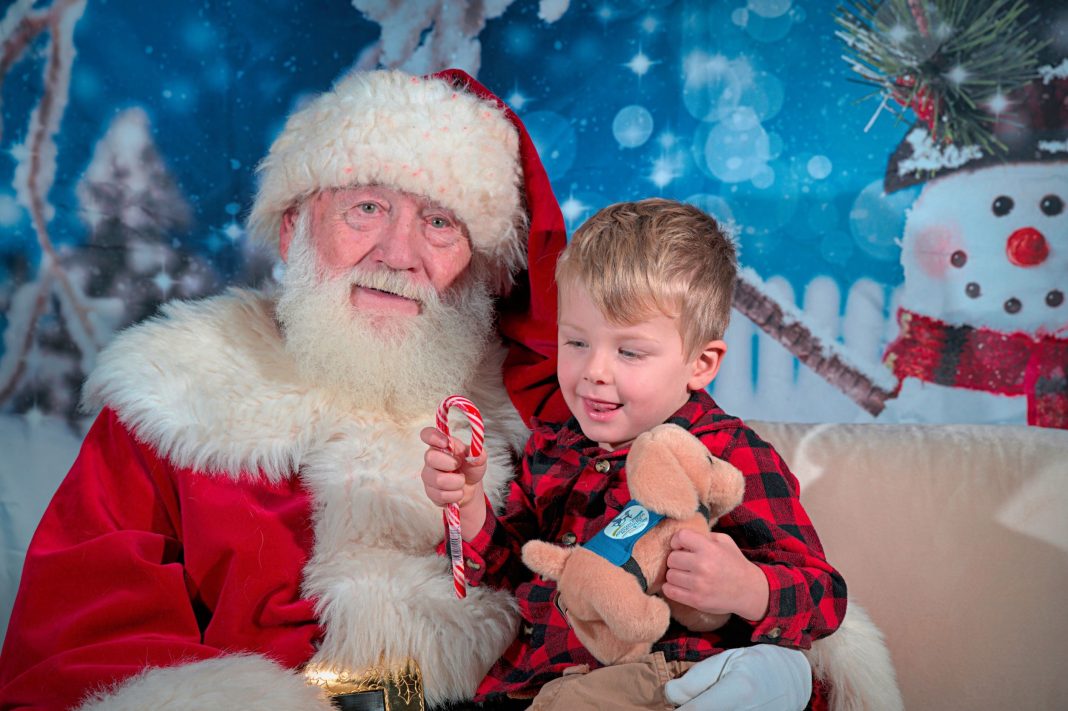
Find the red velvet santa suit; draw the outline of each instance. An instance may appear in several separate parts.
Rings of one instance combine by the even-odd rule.
[[[375,402],[356,408],[303,381],[284,346],[269,294],[235,290],[198,303],[169,305],[161,318],[129,329],[108,346],[85,389],[90,406],[104,407],[67,479],[62,483],[31,544],[0,664],[0,706],[57,709],[77,706],[89,693],[105,689],[86,708],[204,708],[329,709],[329,703],[294,670],[309,663],[359,670],[412,658],[421,666],[428,704],[471,697],[481,677],[515,635],[516,615],[510,594],[486,588],[471,589],[466,600],[456,599],[448,562],[435,553],[442,536],[441,511],[427,500],[419,477],[424,449],[417,432],[433,423],[437,401],[404,418],[385,416]],[[528,434],[521,417],[559,413],[563,407],[555,388],[555,257],[565,243],[562,218],[528,135],[508,110],[501,115],[516,126],[525,211],[529,216],[528,260],[535,272],[532,281],[521,271],[509,298],[499,305],[504,347],[494,346],[462,391],[480,406],[485,420],[491,497],[499,493]],[[502,264],[480,227],[481,215],[466,219],[474,248]],[[495,100],[460,72],[445,73],[456,91]],[[270,201],[272,184],[269,175],[259,198]]]

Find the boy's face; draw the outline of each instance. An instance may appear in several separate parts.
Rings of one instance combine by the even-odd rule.
[[[690,390],[705,388],[714,376],[725,348],[722,341],[711,342],[712,352],[707,348],[691,360],[685,355],[678,320],[661,314],[632,325],[620,326],[608,321],[593,302],[584,287],[574,284],[560,290],[558,377],[566,402],[587,437],[606,450],[612,451],[632,442],[638,435],[662,423],[679,409],[688,399]]]

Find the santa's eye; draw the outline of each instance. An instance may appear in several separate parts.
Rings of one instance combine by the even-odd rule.
[[[1040,203],[1040,208],[1043,213],[1048,216],[1054,216],[1060,214],[1064,209],[1064,203],[1063,199],[1056,195],[1051,194],[1043,197]]]
[[[951,265],[957,268],[963,267],[967,261],[967,256],[965,252],[961,250],[954,251],[950,258]]]
[[[992,204],[992,210],[995,215],[1000,217],[1006,215],[1011,212],[1014,206],[1014,201],[1010,197],[1002,195],[995,199]]]

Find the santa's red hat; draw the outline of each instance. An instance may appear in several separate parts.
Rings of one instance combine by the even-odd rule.
[[[424,78],[390,70],[351,73],[291,116],[259,168],[260,186],[248,220],[249,231],[258,238],[275,245],[284,212],[321,190],[373,183],[425,196],[453,211],[466,225],[474,251],[490,265],[498,294],[498,326],[508,351],[504,367],[505,385],[522,418],[562,419],[568,415],[556,382],[556,312],[555,263],[566,242],[563,218],[538,154],[521,121],[501,100],[463,71],[451,69]]]
[[[260,185],[248,222],[251,233],[269,243],[276,243],[284,212],[321,190],[375,183],[426,197],[454,212],[466,224],[474,251],[485,255],[503,285],[524,263],[517,131],[498,104],[457,88],[444,76],[418,77],[394,70],[354,72],[292,114],[259,167]]]

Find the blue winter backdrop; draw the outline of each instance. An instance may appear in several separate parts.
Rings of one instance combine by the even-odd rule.
[[[903,279],[901,241],[906,215],[920,188],[883,194],[886,161],[909,127],[871,100],[844,60],[831,2],[808,0],[553,1],[487,0],[479,3],[255,0],[149,3],[138,0],[9,0],[0,15],[2,124],[0,128],[0,457],[2,604],[17,579],[25,539],[75,452],[84,420],[76,408],[78,384],[114,331],[153,312],[163,299],[203,296],[235,283],[258,283],[271,277],[275,257],[248,243],[242,224],[256,186],[255,168],[291,110],[353,68],[398,67],[420,73],[457,65],[473,74],[515,108],[536,141],[571,231],[598,208],[615,201],[657,195],[693,202],[734,226],[754,293],[782,309],[787,322],[803,320],[812,338],[878,388],[894,388],[880,355],[897,329],[891,314]],[[712,392],[726,408],[749,418],[870,422],[872,414],[797,359],[737,311],[728,336],[730,354]],[[879,420],[923,419],[930,410],[889,406]],[[932,415],[940,419],[985,420],[983,411],[970,408]],[[1049,20],[1063,46],[1065,18]]]

